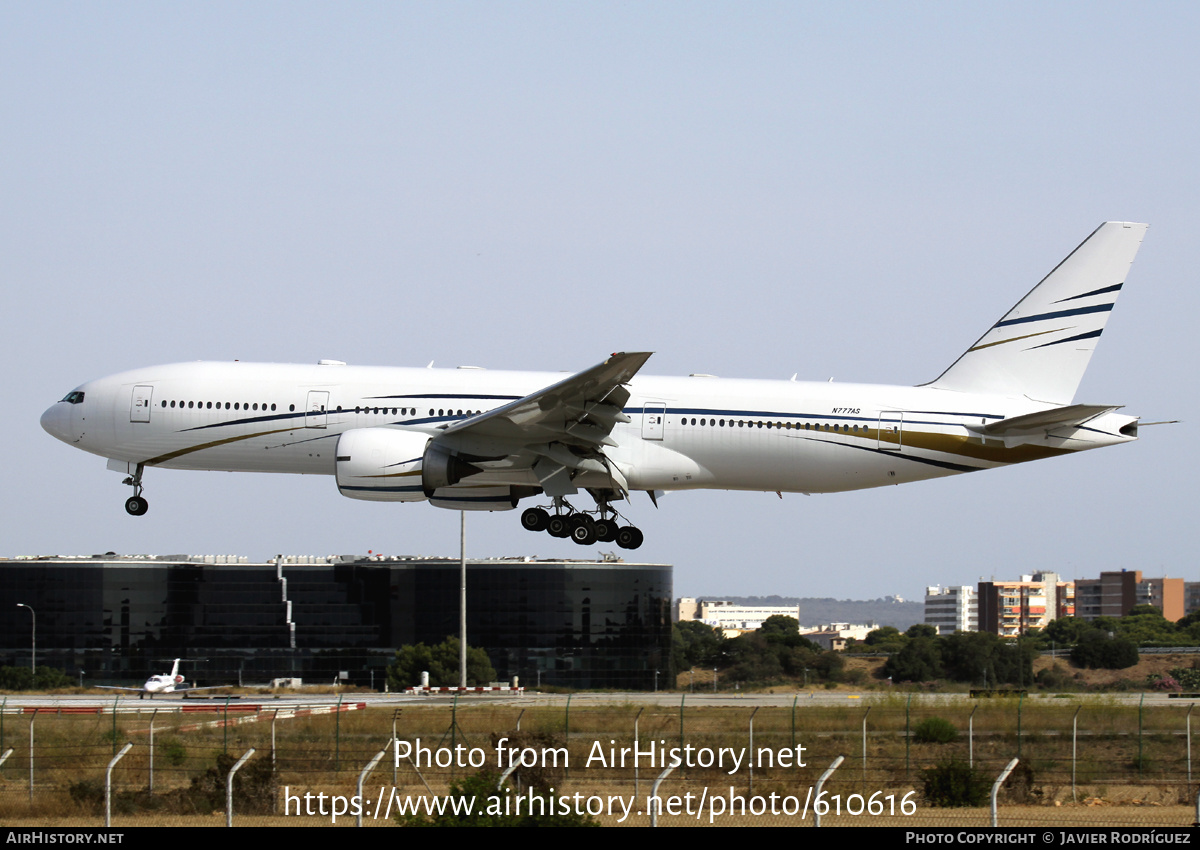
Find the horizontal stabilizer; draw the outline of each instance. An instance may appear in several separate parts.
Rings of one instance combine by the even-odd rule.
[[[1109,418],[1102,423],[1096,421],[1121,408],[1119,405],[1097,405],[1075,404],[1008,418],[987,425],[967,426],[969,430],[987,442],[991,440],[1000,441],[1008,448],[1029,444],[1062,446],[1063,441],[1092,441],[1104,433],[1136,440],[1136,418],[1120,417],[1116,424]]]
[[[1079,427],[1103,414],[1121,409],[1122,405],[1095,405],[1077,404],[1009,418],[975,429],[987,436],[1001,437],[1012,434],[1040,430],[1049,430],[1065,426]]]

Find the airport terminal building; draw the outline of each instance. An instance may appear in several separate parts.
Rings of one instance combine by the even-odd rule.
[[[364,556],[290,556],[256,564],[235,556],[123,556],[109,555],[0,559],[0,665],[28,665],[35,636],[37,664],[60,668],[73,677],[83,670],[85,684],[136,683],[169,667],[172,657],[186,658],[185,675],[202,683],[259,683],[278,677],[299,677],[309,684],[331,682],[344,671],[352,684],[382,688],[394,650],[405,644],[436,644],[459,631],[459,559]],[[485,649],[500,679],[583,688],[651,689],[656,670],[667,670],[671,632],[672,566],[661,564],[631,564],[616,558],[594,561],[503,558],[467,561],[468,644]]]

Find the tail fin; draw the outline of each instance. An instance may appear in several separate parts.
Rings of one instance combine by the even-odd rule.
[[[1036,401],[1060,405],[1069,404],[1073,398],[1143,238],[1148,224],[1106,221],[962,355],[940,377],[925,386],[953,391],[1027,397]]]
[[[177,677],[179,668],[180,660],[178,657],[174,661],[172,669],[169,675],[173,678]]]

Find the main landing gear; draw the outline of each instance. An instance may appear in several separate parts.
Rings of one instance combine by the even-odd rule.
[[[521,514],[521,524],[527,530],[537,532],[544,531],[557,538],[570,538],[579,545],[590,545],[596,542],[615,542],[621,548],[636,549],[642,545],[643,533],[634,526],[619,526],[616,513],[606,504],[600,505],[595,518],[588,514],[574,509],[561,498],[555,498],[554,515],[540,507],[529,508]]]
[[[143,464],[138,464],[134,475],[126,478],[123,483],[134,487],[134,495],[125,501],[125,508],[127,513],[133,516],[143,516],[148,510],[148,500],[142,495],[143,489],[142,482]]]

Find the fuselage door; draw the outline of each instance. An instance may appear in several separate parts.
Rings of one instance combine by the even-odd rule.
[[[323,429],[327,427],[327,409],[329,397],[329,391],[308,391],[305,421],[305,427]]]
[[[649,403],[644,405],[642,424],[642,437],[646,440],[663,440],[666,405],[661,403]]]
[[[152,386],[139,385],[133,388],[130,412],[130,422],[150,422],[150,409],[152,401]]]
[[[882,451],[901,451],[903,446],[903,411],[885,411],[880,413],[878,424],[877,448]]]

